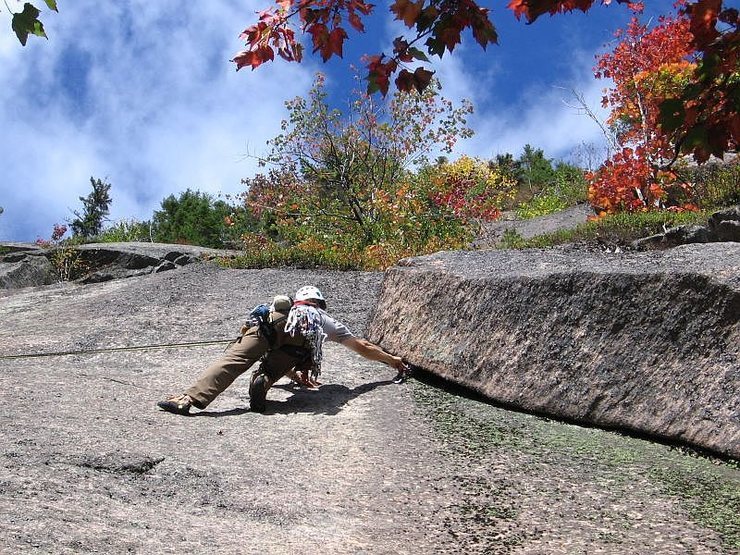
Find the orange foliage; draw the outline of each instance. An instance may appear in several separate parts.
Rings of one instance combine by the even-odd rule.
[[[666,99],[681,93],[689,82],[696,66],[691,57],[695,54],[688,16],[679,14],[675,17],[661,17],[657,26],[650,30],[634,17],[626,29],[616,32],[620,41],[612,52],[599,56],[595,74],[597,78],[610,78],[614,84],[603,98],[603,104],[612,110],[607,123],[615,127],[622,150],[613,155],[599,170],[589,176],[589,199],[598,213],[611,213],[622,211],[650,210],[681,206],[691,194],[686,192],[690,185],[676,182],[676,175],[668,169],[675,158],[680,135],[676,133],[667,133],[661,124],[661,105]]]

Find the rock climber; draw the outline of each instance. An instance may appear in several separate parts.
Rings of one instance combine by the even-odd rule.
[[[401,358],[390,354],[368,340],[354,336],[347,327],[326,312],[326,301],[320,290],[313,286],[304,286],[296,292],[294,301],[286,296],[276,296],[269,307],[262,305],[261,319],[253,318],[242,328],[240,337],[230,345],[223,355],[207,368],[191,387],[182,393],[157,403],[158,407],[165,411],[181,415],[188,415],[192,406],[203,410],[238,377],[260,360],[260,365],[252,374],[249,387],[250,409],[255,412],[265,412],[267,392],[273,384],[286,375],[304,385],[314,386],[321,369],[323,341],[337,342],[370,360],[385,363],[398,371],[398,376],[406,376],[410,369]]]

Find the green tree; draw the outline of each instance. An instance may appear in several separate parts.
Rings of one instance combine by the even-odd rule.
[[[96,236],[102,231],[104,222],[106,217],[109,213],[109,207],[112,202],[110,191],[111,185],[103,180],[90,177],[92,192],[86,197],[78,197],[83,204],[83,211],[73,211],[75,218],[70,222],[70,226],[74,235],[87,239]]]
[[[282,174],[293,174],[292,184],[302,181],[300,202],[288,204],[312,212],[313,223],[318,215],[325,217],[321,222],[346,230],[348,222],[358,226],[356,230],[368,245],[377,239],[378,224],[384,213],[378,204],[380,190],[392,195],[410,168],[429,162],[428,157],[435,149],[449,153],[459,137],[470,137],[472,132],[466,125],[466,116],[472,112],[472,105],[465,100],[459,108],[439,95],[439,84],[435,83],[422,93],[396,93],[388,104],[357,90],[346,115],[328,105],[323,76],[319,73],[307,98],[298,97],[286,104],[290,116],[282,123],[283,133],[270,141],[271,152],[265,161],[274,164]],[[252,199],[254,203],[270,204],[263,199]]]
[[[519,169],[519,179],[521,184],[527,186],[531,192],[535,192],[541,190],[551,183],[555,175],[551,160],[545,157],[542,149],[536,149],[528,144],[524,146],[523,151],[518,160],[517,165]]]
[[[170,195],[161,201],[161,210],[155,211],[153,218],[153,235],[156,242],[187,244],[218,248],[222,248],[229,234],[228,225],[234,209],[227,203],[221,200],[216,200],[209,194],[188,189],[177,197]]]
[[[505,153],[503,154],[497,154],[494,159],[489,162],[491,169],[497,168],[499,172],[503,174],[508,179],[519,182],[521,175],[520,161],[514,159],[514,156],[510,153]]]

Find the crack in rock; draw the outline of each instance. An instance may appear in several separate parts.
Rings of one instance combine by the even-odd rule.
[[[85,456],[78,465],[84,468],[90,468],[96,470],[115,473],[145,474],[159,464],[164,461],[165,457],[153,457],[137,454],[115,453],[116,452],[93,456]]]

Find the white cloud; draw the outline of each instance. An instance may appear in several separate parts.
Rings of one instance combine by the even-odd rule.
[[[242,70],[237,74],[229,60],[242,46],[237,36],[263,4],[258,0],[211,0],[208,4],[139,0],[123,3],[104,3],[81,0],[72,4],[60,4],[60,14],[46,12],[42,16],[50,41],[31,37],[23,49],[9,30],[6,12],[0,37],[0,150],[4,161],[0,170],[0,205],[6,209],[0,217],[0,240],[30,240],[50,234],[52,224],[70,218],[70,208],[80,209],[79,197],[90,192],[89,177],[107,178],[112,185],[112,218],[148,219],[163,197],[190,188],[214,193],[240,191],[240,178],[253,174],[256,164],[244,154],[263,152],[265,141],[278,133],[285,100],[306,91],[311,82],[312,63],[300,65],[277,62],[254,71]]]
[[[539,30],[527,29],[524,43],[511,35],[517,29],[505,18],[511,18],[511,14],[504,12],[498,14],[498,22],[504,26],[508,24],[500,46],[491,46],[484,52],[468,35],[452,54],[446,53],[441,60],[435,56],[430,66],[442,83],[442,95],[458,104],[464,98],[472,101],[475,112],[468,122],[475,133],[474,138],[457,142],[453,157],[465,154],[488,159],[508,152],[518,157],[526,143],[542,149],[548,158],[565,159],[582,144],[594,144],[600,152],[605,143],[600,127],[580,110],[574,107],[577,103],[572,91],[582,95],[590,110],[603,121],[607,116],[600,104],[603,89],[607,84],[593,78],[594,52],[586,50],[579,33],[564,32],[558,35],[557,43],[568,42],[551,52],[555,62],[566,51],[569,64],[568,73],[558,74],[554,64],[550,68],[543,65],[523,68],[511,67],[510,49],[524,44],[534,50],[548,47],[548,38]],[[526,88],[515,93],[515,100],[506,100],[508,90],[513,86],[508,80],[509,76],[522,72],[528,75]],[[399,31],[399,24],[389,14],[385,21],[386,44],[390,44]]]
[[[607,115],[600,105],[604,83],[595,80],[591,72],[592,62],[585,56],[572,55],[572,74],[559,76],[556,81],[533,80],[527,89],[522,91],[516,103],[507,103],[494,96],[497,87],[507,86],[497,81],[500,77],[495,69],[484,72],[466,70],[471,64],[466,65],[464,56],[448,56],[437,67],[439,76],[443,84],[445,96],[458,101],[463,98],[470,98],[477,110],[469,122],[475,133],[475,137],[457,144],[456,152],[490,159],[497,154],[509,153],[518,156],[526,144],[543,149],[548,158],[566,159],[579,145],[591,143],[602,146],[604,139],[599,126],[579,109],[573,91],[582,96],[590,110],[603,121]]]
[[[525,108],[521,107],[500,113],[491,113],[478,118],[478,133],[465,147],[480,156],[487,157],[508,152],[517,155],[521,153],[523,147],[527,144],[543,149],[547,157],[566,158],[577,147],[585,143],[602,144],[604,139],[598,125],[576,107],[576,101],[572,91],[582,93],[588,105],[596,114],[604,115],[594,100],[599,98],[601,86],[595,83],[581,82],[574,82],[563,87],[554,85],[548,90],[541,91],[536,97],[538,102]]]
[[[212,0],[207,3],[185,3],[174,0],[111,2],[80,1],[60,3],[60,14],[45,12],[42,16],[50,40],[31,37],[24,49],[11,32],[7,9],[0,13],[0,143],[0,205],[6,209],[0,217],[0,239],[27,240],[49,235],[52,224],[70,218],[70,209],[81,207],[77,198],[90,192],[89,177],[106,178],[112,185],[112,218],[148,219],[164,197],[190,188],[213,193],[241,191],[240,179],[256,172],[256,163],[245,154],[262,154],[266,140],[276,135],[285,116],[284,101],[307,91],[317,68],[329,71],[329,86],[351,78],[349,70],[339,78],[309,54],[301,66],[277,61],[255,71],[236,72],[229,60],[242,46],[237,36],[255,17],[254,12],[268,5],[262,0]],[[474,139],[459,143],[457,151],[488,158],[502,152],[520,153],[526,143],[545,150],[547,157],[564,157],[581,142],[600,141],[598,126],[563,103],[570,95],[555,85],[580,90],[597,112],[602,84],[591,79],[592,52],[578,57],[577,46],[567,46],[570,69],[553,79],[551,69],[538,66],[528,74],[530,87],[517,94],[519,100],[508,100],[500,93],[511,88],[506,76],[521,69],[504,62],[504,45],[482,54],[475,42],[469,41],[433,65],[444,82],[444,95],[453,99],[471,98],[476,106]],[[382,50],[400,32],[397,23],[361,38],[365,51]]]

